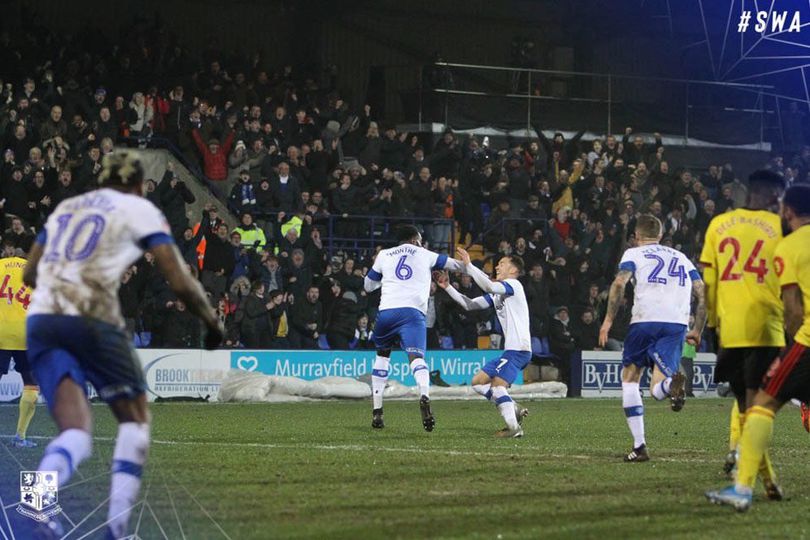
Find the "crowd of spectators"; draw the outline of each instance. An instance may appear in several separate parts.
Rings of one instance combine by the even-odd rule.
[[[199,216],[188,216],[187,205],[196,198],[170,165],[163,178],[147,181],[147,197],[165,212],[183,256],[203,284],[227,329],[227,346],[255,348],[369,348],[380,293],[365,294],[362,284],[376,250],[356,239],[375,237],[383,242],[396,220],[415,220],[423,229],[427,247],[442,251],[455,242],[480,245],[480,264],[495,265],[501,256],[518,254],[525,260],[532,333],[544,352],[566,360],[575,349],[595,349],[608,286],[623,248],[633,241],[634,218],[644,211],[658,216],[665,226],[664,242],[695,258],[712,216],[745,203],[745,179],[725,163],[691,171],[670,162],[659,134],[645,137],[626,127],[623,133],[584,140],[582,131],[567,140],[560,132],[547,139],[539,125],[534,139],[511,140],[503,150],[491,148],[487,139],[457,135],[448,128],[433,144],[428,138],[399,131],[367,105],[353,108],[340,91],[338,75],[300,72],[293,67],[270,68],[259,53],[244,57],[224,52],[213,42],[198,55],[181,46],[164,27],[136,23],[114,44],[93,31],[69,38],[31,26],[21,42],[0,35],[0,74],[2,78],[0,129],[4,157],[0,174],[0,216],[7,229],[2,235],[2,256],[26,252],[48,215],[62,199],[94,189],[102,157],[118,144],[141,145],[166,139],[215,195]],[[200,344],[200,327],[158,274],[148,254],[123,275],[120,295],[126,321],[141,346],[194,347]],[[430,347],[476,348],[480,335],[490,335],[496,345],[499,328],[491,313],[465,313],[434,286],[427,315]],[[796,155],[774,158],[768,165],[793,182],[809,179],[810,147]],[[614,323],[608,348],[619,350],[629,324],[630,305],[624,305]],[[482,293],[470,279],[457,276],[459,290],[472,298]],[[226,208],[238,217],[238,226],[230,228],[222,218]]]

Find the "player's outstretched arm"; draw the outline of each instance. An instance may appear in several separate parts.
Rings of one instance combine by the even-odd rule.
[[[454,286],[450,282],[447,272],[437,272],[432,273],[438,286],[446,291],[451,298],[466,311],[480,310],[485,309],[490,306],[486,296],[471,299],[456,290]]]
[[[170,242],[152,247],[150,251],[154,256],[159,269],[166,278],[172,291],[185,303],[190,312],[201,319],[207,327],[207,334],[205,342],[206,348],[211,349],[218,347],[221,343],[224,336],[224,329],[222,324],[216,316],[215,310],[210,304],[200,283],[191,275],[176,246]]]
[[[31,288],[36,288],[37,270],[38,263],[44,252],[44,245],[36,241],[32,246],[32,247],[27,257],[27,261],[23,275],[23,280],[26,285]]]
[[[443,269],[451,272],[458,273],[467,274],[466,265],[462,262],[453,258],[447,258],[444,263]]]
[[[492,281],[487,274],[473,265],[468,252],[462,248],[458,247],[457,252],[459,258],[464,265],[467,274],[469,274],[484,293],[501,294],[507,294],[506,286],[500,282]]]
[[[600,347],[604,347],[608,340],[608,336],[614,320],[625,292],[625,287],[632,277],[633,273],[629,270],[620,270],[617,275],[612,284],[609,293],[607,310],[604,321],[600,329],[599,338],[599,343]]]
[[[707,320],[707,311],[705,289],[705,283],[699,279],[692,280],[692,294],[693,302],[696,306],[694,315],[695,319],[694,326],[687,335],[687,341],[696,347],[699,346],[703,330]]]

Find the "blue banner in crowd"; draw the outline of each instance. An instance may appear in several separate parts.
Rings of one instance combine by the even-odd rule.
[[[286,350],[231,350],[231,368],[258,372],[269,375],[295,377],[306,380],[313,380],[325,377],[343,377],[356,378],[370,374],[375,358],[375,352],[371,350],[337,351]],[[438,370],[444,381],[452,385],[469,384],[474,374],[488,361],[500,357],[501,350],[427,350],[425,359],[431,371]],[[397,351],[392,354],[389,378],[409,386],[416,385],[410,373],[406,353]],[[515,381],[518,385],[523,382],[522,372]]]

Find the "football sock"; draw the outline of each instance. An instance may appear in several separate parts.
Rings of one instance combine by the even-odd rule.
[[[480,394],[491,402],[493,393],[492,392],[490,383],[485,383],[487,384],[475,385],[471,386],[476,392]]]
[[[420,392],[421,396],[429,396],[429,372],[427,364],[423,358],[416,358],[411,363],[411,367],[412,373]]]
[[[27,430],[34,415],[36,407],[36,403],[39,393],[37,386],[24,386],[19,404],[19,415],[16,434],[22,439],[26,438]]]
[[[389,358],[383,356],[377,355],[372,370],[372,386],[373,408],[376,409],[382,408],[384,391],[389,373],[390,362]]]
[[[763,455],[762,460],[759,467],[758,472],[760,479],[764,482],[769,482],[775,484],[777,481],[774,465],[767,450]]]
[[[738,445],[740,436],[742,431],[741,425],[739,408],[737,400],[735,398],[730,416],[729,435],[729,450],[731,451],[736,450]]]
[[[140,488],[142,471],[146,458],[149,446],[149,425],[132,422],[120,423],[113,456],[112,475],[108,516],[108,526],[109,530],[115,538],[121,538],[125,536],[129,518]]]
[[[754,406],[748,409],[745,425],[740,440],[740,450],[738,460],[738,472],[736,484],[738,489],[749,492],[753,489],[760,466],[773,438],[773,427],[775,412],[760,406]]]
[[[81,462],[90,456],[92,448],[92,437],[88,432],[78,429],[68,429],[59,434],[47,447],[38,467],[38,471],[56,471],[58,475],[58,483],[60,487],[68,481]]]
[[[669,396],[672,379],[673,378],[669,377],[655,384],[652,390],[652,395],[656,400],[660,401],[664,399]]]
[[[634,448],[638,448],[646,443],[645,439],[643,415],[644,410],[641,396],[639,390],[639,383],[622,382],[622,400],[628,426],[634,439]]]
[[[501,415],[504,419],[509,429],[514,430],[520,429],[517,420],[514,402],[508,394],[506,387],[500,386],[491,388],[492,396]]]

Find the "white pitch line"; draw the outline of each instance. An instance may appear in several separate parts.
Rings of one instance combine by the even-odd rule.
[[[400,447],[361,445],[354,444],[338,445],[284,444],[268,443],[250,443],[219,441],[205,441],[195,442],[187,441],[153,440],[152,443],[158,445],[176,445],[211,446],[251,448],[303,450],[310,449],[328,451],[359,451],[426,454],[454,456],[490,457],[503,457],[505,452],[452,450],[412,447]],[[512,453],[520,457],[531,458],[574,459],[583,461],[609,459],[598,456],[588,455],[542,453]],[[714,463],[718,459],[682,458],[654,458],[658,461],[681,463]],[[525,446],[526,450],[541,451],[542,449],[534,446]]]
[[[453,456],[492,457],[503,457],[505,452],[456,450],[413,447],[400,447],[347,444],[329,445],[261,443],[257,442],[203,441],[181,441],[157,439],[153,439],[150,444],[173,446],[177,445],[208,446],[276,449],[338,451],[366,451],[396,453],[422,453]],[[587,455],[544,453],[519,453],[512,453],[518,457],[559,459],[594,460],[611,459],[592,455]],[[656,457],[655,461],[679,463],[714,463],[718,459]],[[534,446],[525,446],[517,442],[527,451],[542,452],[541,448]],[[115,439],[107,437],[94,437],[94,440],[110,441]]]

